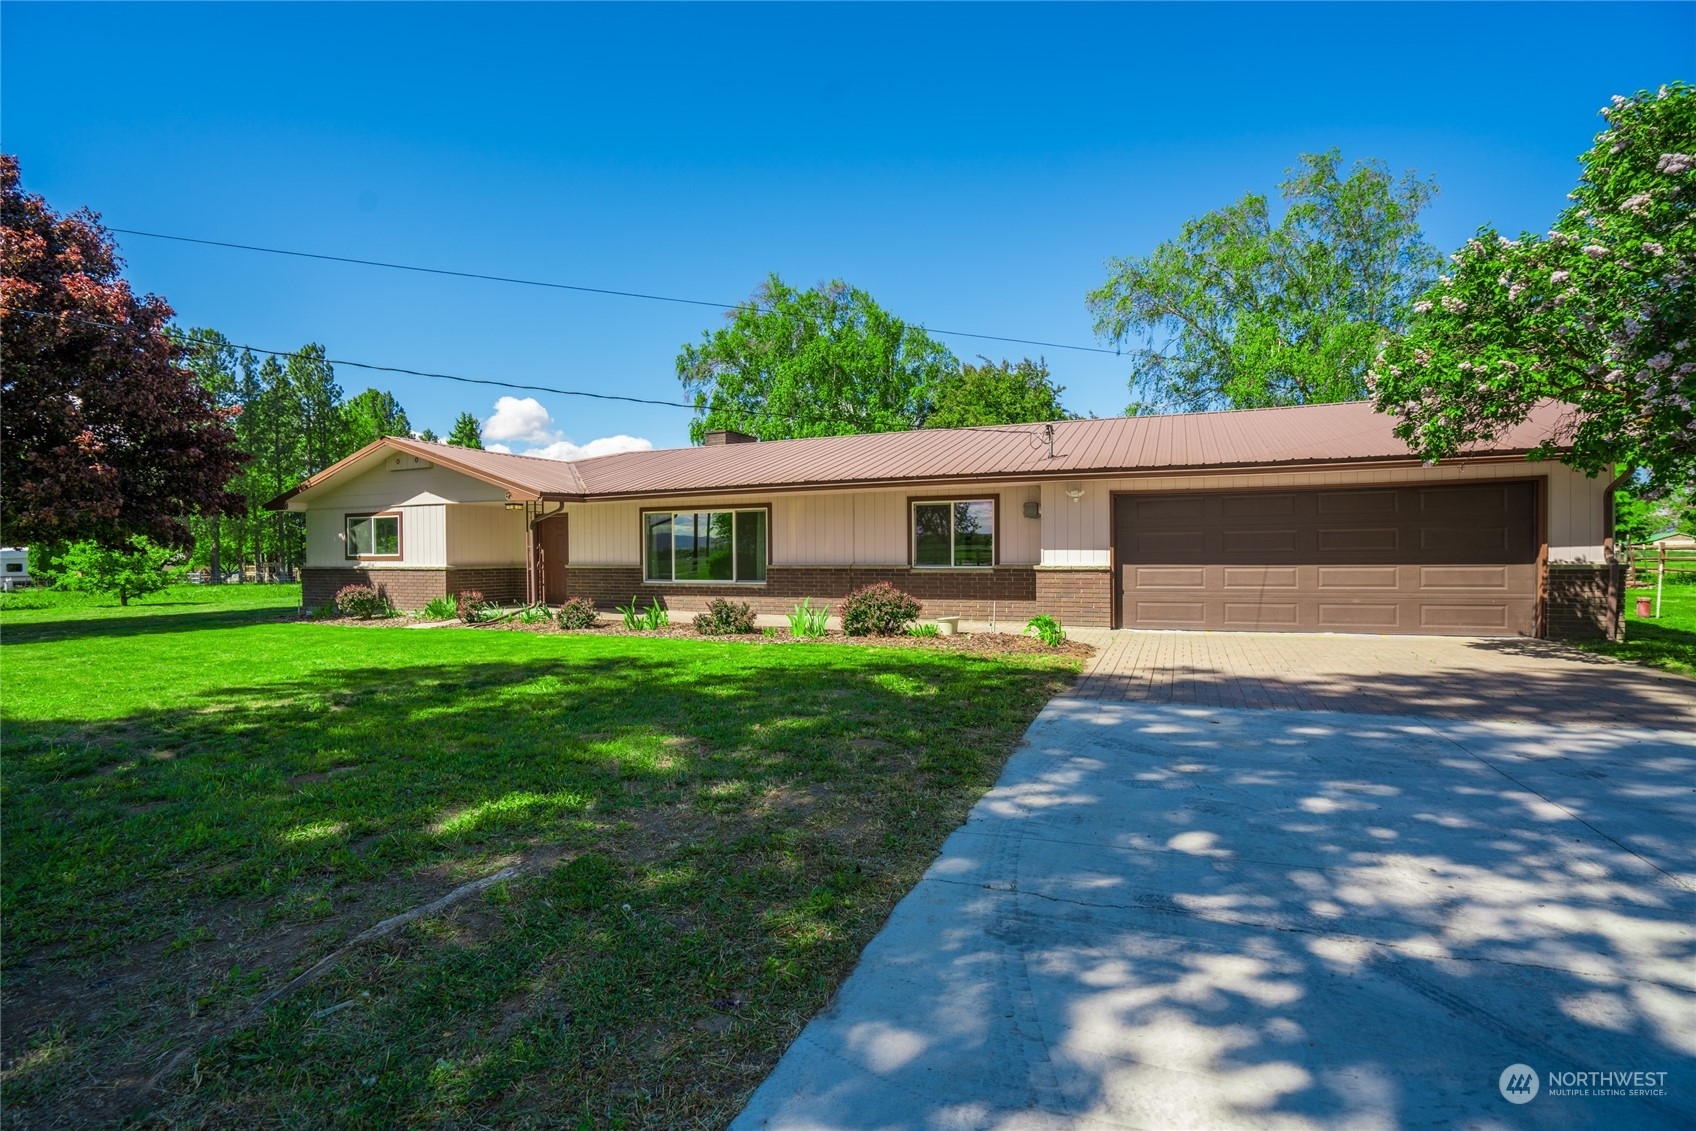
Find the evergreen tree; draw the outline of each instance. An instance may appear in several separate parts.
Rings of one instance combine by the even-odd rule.
[[[446,442],[450,445],[480,450],[483,446],[481,439],[481,426],[475,416],[468,412],[462,412],[456,419],[452,430]]]

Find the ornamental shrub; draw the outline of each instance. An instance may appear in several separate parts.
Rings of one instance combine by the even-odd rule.
[[[909,624],[916,620],[922,611],[922,606],[915,598],[887,582],[877,582],[850,593],[843,603],[840,614],[844,631],[850,636],[871,635],[897,635],[903,633]]]
[[[719,596],[711,601],[706,612],[697,615],[694,619],[695,630],[704,635],[722,635],[755,633],[755,617],[750,605],[745,602],[737,604]]]
[[[588,597],[574,597],[563,602],[556,614],[556,623],[562,630],[576,630],[596,627],[599,618],[594,604]]]
[[[456,611],[459,618],[467,623],[475,623],[486,618],[489,604],[479,590],[461,591],[455,595]]]
[[[387,599],[375,587],[356,583],[344,587],[334,596],[334,604],[337,611],[345,616],[352,616],[362,620],[391,615],[392,610]]]

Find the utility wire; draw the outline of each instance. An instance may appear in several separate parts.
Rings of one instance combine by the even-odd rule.
[[[407,264],[183,236],[110,226],[109,231],[155,239],[300,258],[518,285],[729,310],[746,305],[682,297]],[[1119,356],[1120,350],[926,327],[920,327],[932,334]]]
[[[462,383],[577,397],[701,411],[698,404],[520,383],[490,378],[473,377],[337,358],[325,357],[324,361],[327,365],[445,380]],[[745,417],[787,420],[793,424],[846,424],[851,426],[858,423],[841,417],[807,417],[761,409],[738,409]],[[62,313],[21,309],[14,312],[22,315],[73,322],[83,325],[110,329],[133,328],[133,324],[95,320]],[[232,349],[248,351],[258,355],[286,358],[299,354],[301,350],[280,350],[243,343],[226,341]],[[966,426],[956,430],[989,431],[1007,434],[1016,426]],[[1033,436],[1037,433],[1014,433]]]

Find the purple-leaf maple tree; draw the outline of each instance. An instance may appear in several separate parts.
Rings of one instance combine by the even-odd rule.
[[[189,539],[185,516],[241,512],[241,499],[225,489],[242,462],[227,410],[220,410],[183,362],[183,348],[165,332],[173,309],[158,295],[135,296],[121,274],[121,262],[97,215],[86,209],[60,216],[40,196],[22,191],[17,158],[0,153],[0,331],[4,347],[0,365],[0,543],[95,541],[111,546],[139,533],[162,543],[182,544]]]

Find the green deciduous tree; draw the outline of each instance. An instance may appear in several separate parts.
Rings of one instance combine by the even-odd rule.
[[[481,438],[482,431],[480,423],[474,415],[468,412],[463,412],[458,415],[446,442],[450,445],[481,450],[483,446]]]
[[[1099,334],[1116,343],[1131,343],[1133,405],[1130,411],[1246,408],[1362,399],[1367,395],[1366,374],[1386,334],[1402,327],[1415,297],[1434,277],[1441,259],[1421,235],[1417,217],[1437,192],[1434,182],[1406,173],[1398,182],[1380,160],[1363,160],[1343,177],[1339,151],[1303,156],[1280,187],[1288,210],[1274,227],[1265,196],[1254,194],[1184,224],[1177,239],[1161,244],[1147,257],[1110,259],[1106,284],[1086,296]]]
[[[691,426],[691,437],[699,444],[707,430],[734,429],[765,440],[905,430],[923,426],[938,387],[959,365],[951,353],[921,329],[886,313],[867,293],[839,281],[806,290],[793,289],[773,273],[750,300],[728,313],[729,325],[704,335],[701,343],[684,346],[676,362],[679,379],[693,397],[698,416]]]
[[[1655,490],[1674,489],[1696,477],[1696,169],[1696,87],[1676,83],[1629,98],[1620,97],[1601,111],[1608,124],[1584,155],[1581,181],[1547,235],[1524,234],[1512,241],[1485,227],[1452,257],[1453,266],[1420,300],[1408,331],[1390,341],[1373,373],[1377,406],[1398,417],[1397,432],[1425,457],[1442,460],[1523,420],[1537,403],[1551,399],[1570,407],[1569,427],[1541,450],[1594,475],[1623,464],[1648,469]]]
[[[995,362],[980,356],[981,365],[964,365],[943,377],[935,395],[933,407],[924,423],[929,429],[1055,421],[1072,418],[1059,401],[1064,388],[1053,384],[1045,359]]]
[[[141,535],[135,535],[113,548],[90,541],[72,543],[57,560],[56,587],[69,590],[116,594],[120,604],[126,607],[130,599],[159,591],[180,578],[184,567],[172,567],[170,563],[176,552],[172,548],[158,545]]]

